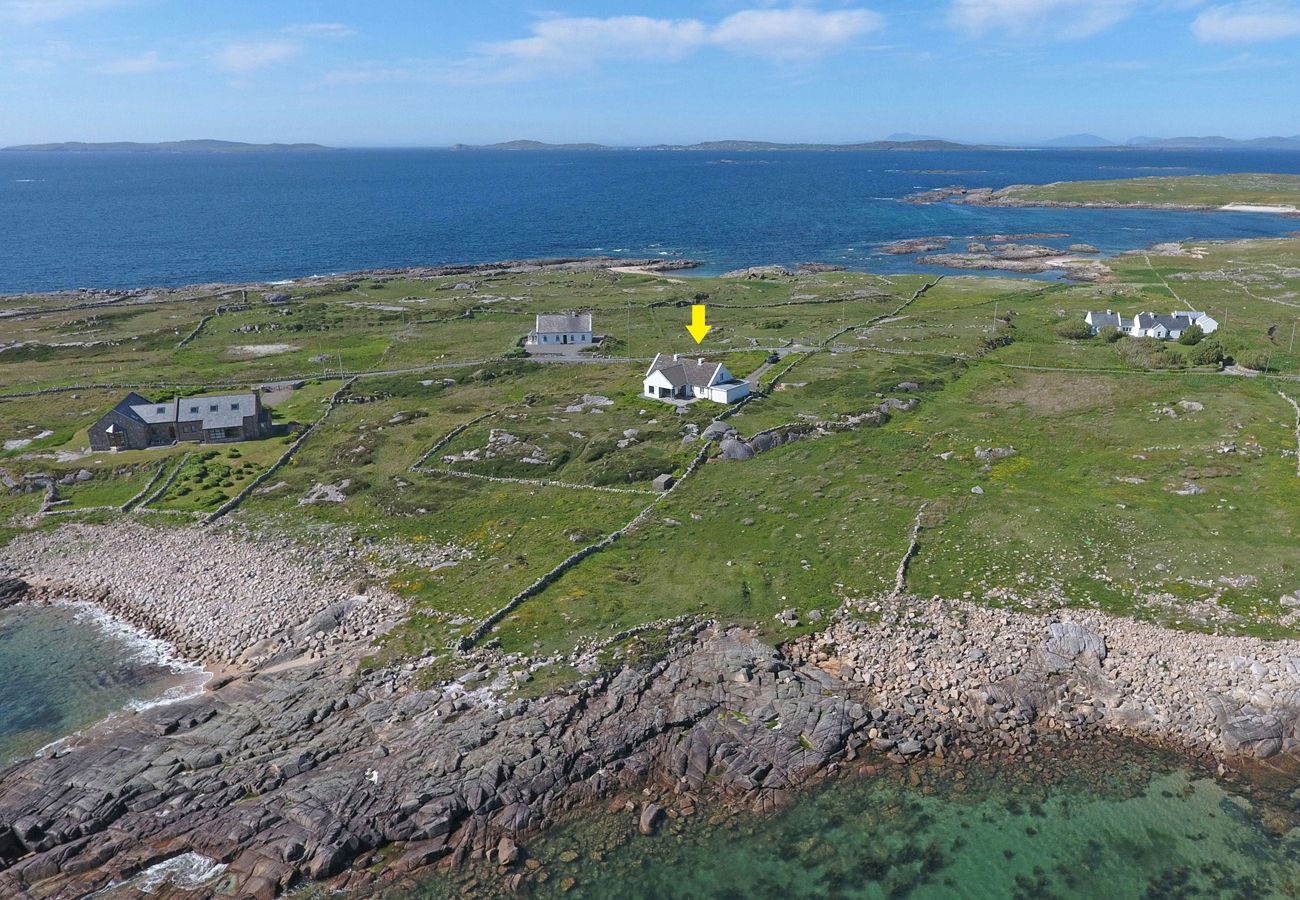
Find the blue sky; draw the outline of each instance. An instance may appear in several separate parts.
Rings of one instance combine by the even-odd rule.
[[[0,0],[0,144],[66,140],[160,140],[202,137],[255,141],[314,141],[341,146],[433,146],[520,138],[629,144],[732,138],[847,142],[909,131],[972,141],[1034,141],[1080,131],[1113,138],[1218,134],[1239,137],[1300,133],[1300,0],[961,0],[774,2],[739,0],[591,2],[587,0],[376,0],[366,3],[337,0]]]

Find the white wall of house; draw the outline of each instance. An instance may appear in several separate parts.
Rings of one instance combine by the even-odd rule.
[[[707,393],[707,398],[715,402],[727,404],[735,402],[748,395],[750,391],[748,384],[744,382],[715,386],[706,389]]]
[[[528,343],[538,345],[590,344],[594,335],[590,332],[564,333],[539,333],[535,332],[530,335]]]

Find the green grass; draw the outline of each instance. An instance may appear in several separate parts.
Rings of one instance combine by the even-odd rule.
[[[1296,628],[1278,597],[1300,588],[1294,411],[1276,394],[1300,368],[1289,339],[1300,314],[1300,240],[1204,244],[1111,260],[1114,281],[1083,285],[965,276],[948,278],[896,317],[840,335],[825,351],[796,353],[779,389],[745,406],[730,422],[745,435],[793,422],[842,422],[894,398],[920,401],[882,425],[799,440],[744,462],[709,461],[612,548],[590,557],[504,619],[492,636],[504,649],[534,655],[562,654],[631,627],[684,615],[749,625],[777,642],[812,631],[845,600],[890,591],[917,509],[926,504],[920,551],[910,570],[908,590],[1015,607],[1087,606],[1191,628],[1278,635]],[[0,401],[0,440],[35,440],[0,456],[0,468],[15,478],[92,471],[93,481],[59,487],[74,509],[125,503],[158,471],[191,454],[156,509],[195,514],[210,511],[266,470],[292,439],[81,456],[90,424],[132,383],[151,396],[177,384],[246,385],[301,379],[303,386],[275,397],[276,423],[314,423],[340,384],[338,369],[365,371],[342,406],[235,516],[237,521],[305,540],[324,530],[346,539],[410,605],[410,615],[374,649],[377,663],[436,654],[422,678],[447,673],[458,638],[572,553],[624,526],[655,497],[414,473],[411,468],[442,436],[488,412],[426,463],[470,474],[553,479],[576,485],[648,489],[654,474],[683,471],[701,445],[685,439],[723,410],[704,401],[678,411],[639,396],[645,356],[672,351],[722,360],[739,376],[759,370],[772,347],[816,348],[847,326],[867,323],[897,308],[926,279],[836,272],[769,281],[544,272],[290,287],[293,302],[271,307],[255,291],[249,308],[219,315],[183,350],[175,346],[216,303],[210,298],[170,298],[157,304],[14,319],[16,339],[38,342],[20,354],[0,353],[0,380],[10,391],[57,385],[79,387],[43,397]],[[1189,368],[1185,347],[1166,344],[1160,361],[1121,352],[1121,345],[1061,338],[1057,328],[1093,309],[1169,311],[1190,303],[1225,323],[1217,339],[1231,354],[1264,353],[1276,378],[1247,379]],[[590,308],[611,344],[581,365],[505,358],[538,313]],[[0,492],[0,541],[33,526],[41,493]],[[660,654],[667,637],[656,630],[602,650],[603,667]],[[685,330],[696,294],[704,294],[714,331],[698,346]],[[577,677],[558,663],[519,687],[526,696]],[[341,502],[302,503],[319,484],[340,490]],[[975,446],[1016,448],[1001,461],[976,460]],[[517,438],[508,449],[485,455],[494,430]],[[431,549],[457,547],[456,565],[436,567]],[[111,523],[114,514],[74,512],[69,517]],[[801,614],[793,629],[774,619],[786,608]],[[1205,493],[1178,495],[1190,481]]]
[[[1081,203],[1101,202],[1134,205],[1166,204],[1188,206],[1221,206],[1236,203],[1242,204],[1295,206],[1300,203],[1300,176],[1290,175],[1235,173],[1209,176],[1165,176],[1130,179],[1066,182],[1043,185],[1016,185],[1006,191],[1009,195],[1023,200]]]

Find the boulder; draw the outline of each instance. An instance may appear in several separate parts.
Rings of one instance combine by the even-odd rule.
[[[753,449],[747,444],[733,438],[729,438],[722,441],[720,447],[722,458],[728,460],[744,461],[750,459],[755,455]]]
[[[639,830],[642,835],[649,835],[653,834],[661,811],[660,807],[652,802],[644,804],[639,820]]]

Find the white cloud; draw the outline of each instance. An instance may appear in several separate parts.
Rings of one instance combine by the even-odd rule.
[[[344,38],[354,36],[357,32],[352,28],[342,23],[326,22],[306,23],[291,25],[281,29],[283,33],[298,36],[313,38]]]
[[[1139,3],[1134,0],[953,0],[948,17],[950,26],[973,35],[998,34],[1014,37],[1028,36],[1063,39],[1083,38],[1102,32],[1131,15]]]
[[[1280,40],[1300,35],[1300,7],[1289,3],[1263,2],[1237,2],[1213,7],[1202,12],[1192,24],[1192,32],[1200,40],[1213,43],[1244,44]]]
[[[863,35],[880,30],[884,25],[884,18],[877,13],[862,9],[855,9],[824,13],[806,8],[746,10],[734,14],[721,21],[711,32],[710,41],[735,52],[779,59],[815,58],[841,49]]]
[[[126,0],[0,0],[0,21],[6,21],[22,25],[28,25],[61,20],[94,11],[125,5]]]
[[[578,70],[604,60],[674,61],[712,45],[738,54],[758,56],[780,61],[812,59],[847,48],[856,38],[884,27],[881,15],[864,9],[823,12],[807,7],[741,10],[712,25],[696,18],[666,19],[635,15],[609,17],[564,17],[543,19],[532,25],[529,37],[483,44],[476,48],[480,55],[465,68],[498,79],[528,78],[552,72]]]
[[[522,64],[570,68],[600,59],[615,58],[646,59],[675,59],[702,45],[707,31],[699,20],[668,20],[637,16],[619,16],[610,18],[558,18],[544,20],[535,24],[530,37],[484,44],[477,48],[484,57]]]
[[[231,72],[247,72],[285,61],[299,54],[302,48],[297,42],[285,40],[265,40],[261,41],[233,42],[227,44],[215,53],[214,59],[218,66]]]
[[[153,73],[177,67],[176,63],[164,59],[155,51],[148,51],[137,56],[120,58],[109,62],[99,67],[98,71],[105,74],[122,75],[136,75]]]

